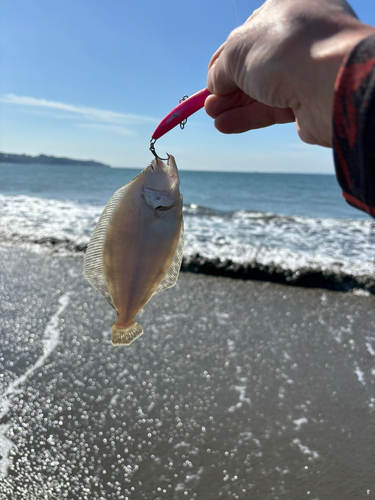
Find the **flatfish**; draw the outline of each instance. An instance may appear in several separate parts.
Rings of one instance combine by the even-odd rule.
[[[167,164],[157,157],[132,181],[118,190],[109,200],[100,217],[89,243],[84,262],[84,275],[88,280],[102,295],[115,310],[117,314],[112,330],[112,343],[128,345],[144,332],[141,327],[134,318],[154,295],[167,288],[174,286],[177,280],[182,260],[184,241],[184,233],[182,213],[182,196],[179,190],[179,179],[177,167],[174,157],[169,155]]]

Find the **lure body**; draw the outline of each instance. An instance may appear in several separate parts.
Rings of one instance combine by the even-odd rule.
[[[204,106],[204,103],[210,92],[208,89],[203,89],[183,101],[166,116],[157,127],[152,135],[152,139],[156,141],[158,139],[164,135],[184,120]]]

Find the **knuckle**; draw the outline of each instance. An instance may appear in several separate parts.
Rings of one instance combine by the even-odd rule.
[[[243,40],[245,36],[247,26],[243,25],[236,28],[229,34],[226,45],[235,47],[238,43],[238,42]]]

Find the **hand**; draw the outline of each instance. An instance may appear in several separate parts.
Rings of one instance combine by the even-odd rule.
[[[375,33],[375,28],[360,23],[351,8],[344,0],[267,0],[265,4],[253,13],[244,25],[234,30],[212,58],[209,65],[207,87],[214,94],[207,98],[205,105],[206,112],[215,119],[215,128],[224,133],[238,133],[279,123],[296,122],[298,134],[304,142],[331,147],[333,101],[335,80],[343,57],[362,39]]]

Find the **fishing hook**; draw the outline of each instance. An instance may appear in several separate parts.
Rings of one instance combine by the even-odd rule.
[[[179,125],[180,125],[181,130],[183,130],[187,122],[187,118],[186,118],[182,121],[181,121]],[[188,95],[184,95],[179,101],[179,105],[180,104],[187,99],[188,99]]]
[[[155,150],[155,147],[156,139],[152,138],[150,141],[150,146],[149,148],[151,152],[157,160],[158,159],[164,161],[168,161],[170,156],[167,152],[167,158],[162,158],[158,156]]]
[[[210,93],[207,89],[203,89],[189,98],[186,94],[179,101],[179,105],[173,110],[163,119],[155,130],[150,141],[150,146],[149,148],[154,157],[163,161],[169,160],[169,156],[167,152],[167,158],[162,158],[158,156],[155,150],[155,144],[157,139],[161,137],[170,130],[179,124],[181,129],[184,129],[187,122],[187,117],[189,116],[203,107],[205,100]],[[180,123],[178,120],[181,114],[185,117]],[[189,100],[189,102],[185,104],[185,100]]]
[[[174,128],[179,124],[182,129],[186,123],[186,119],[194,113],[203,107],[206,99],[210,94],[209,89],[204,89],[189,97],[185,96],[181,99],[179,103],[159,124],[151,136],[154,139],[158,139]]]

